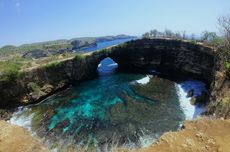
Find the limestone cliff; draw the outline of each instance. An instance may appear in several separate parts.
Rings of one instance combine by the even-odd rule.
[[[207,113],[205,114],[211,115],[209,114],[214,115],[217,117],[230,118],[230,72],[226,69],[226,65],[225,64],[223,59],[222,61],[222,57],[218,55],[216,58],[214,74],[214,78],[213,79],[210,90],[211,94],[210,95],[210,102],[207,107]]]
[[[54,93],[71,85],[77,85],[78,82],[97,76],[97,67],[101,60],[107,57],[110,57],[118,63],[120,69],[128,71],[143,72],[148,72],[153,69],[169,75],[186,75],[190,77],[202,80],[208,83],[208,84],[212,82],[213,78],[214,56],[215,56],[214,52],[210,48],[188,42],[176,40],[158,39],[146,39],[142,40],[136,40],[111,48],[86,55],[83,57],[76,56],[75,58],[55,63],[51,63],[45,66],[31,69],[9,81],[0,81],[0,107],[15,106],[38,102]]]

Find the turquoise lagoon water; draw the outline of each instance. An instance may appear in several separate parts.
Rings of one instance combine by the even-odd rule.
[[[200,81],[190,80],[177,83],[150,75],[123,73],[116,70],[118,65],[108,58],[99,63],[98,70],[99,75],[96,79],[81,83],[49,98],[38,104],[19,108],[14,114],[9,122],[25,127],[35,135],[41,137],[47,145],[59,151],[73,147],[77,149],[84,149],[88,151],[107,151],[115,146],[122,146],[135,148],[140,147],[147,146],[165,132],[177,130],[185,119],[192,119],[202,112],[204,108],[190,105],[189,100],[186,96],[189,89],[194,89],[197,96],[203,90],[205,90],[205,85]]]

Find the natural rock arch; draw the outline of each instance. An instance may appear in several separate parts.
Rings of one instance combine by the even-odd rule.
[[[119,64],[119,68],[131,71],[146,72],[151,69],[170,74],[174,74],[176,73],[185,75],[189,75],[191,77],[202,80],[208,83],[211,83],[213,77],[214,61],[215,52],[211,48],[189,42],[177,40],[157,39],[146,39],[142,40],[138,40],[129,42],[124,45],[119,46],[93,53],[92,56],[95,60],[95,64],[98,65],[100,61],[107,57],[109,57]]]

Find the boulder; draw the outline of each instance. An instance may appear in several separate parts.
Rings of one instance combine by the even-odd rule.
[[[189,97],[193,97],[194,93],[194,89],[190,89],[192,90],[189,90],[186,97],[188,98]]]
[[[205,104],[207,101],[209,97],[208,93],[204,91],[202,91],[201,94],[195,97],[193,97],[190,99],[190,103],[193,105],[199,104],[200,105],[201,104]]]

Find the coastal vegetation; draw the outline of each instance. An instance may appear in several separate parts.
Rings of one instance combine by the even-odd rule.
[[[46,57],[52,55],[62,54],[66,52],[71,53],[75,51],[81,51],[83,48],[91,46],[96,45],[96,42],[111,41],[111,40],[122,39],[131,38],[131,36],[125,35],[116,35],[118,36],[113,36],[95,37],[91,37],[75,38],[68,40],[62,39],[64,40],[59,40],[43,42],[28,44],[24,44],[19,46],[9,45],[3,46],[0,50],[0,60],[4,60],[3,61],[11,59],[16,56],[22,56],[26,58],[36,58],[41,58],[38,56],[31,56],[31,52],[32,53],[40,51],[40,55],[42,53],[41,57]]]
[[[28,59],[20,57],[18,57],[18,56],[6,61],[0,61],[0,80],[10,80],[18,76],[24,72],[29,70],[32,68],[41,67],[39,66],[48,67],[53,66],[53,65],[58,63],[63,60],[74,57],[76,55],[77,57],[77,53],[72,54],[68,53],[65,53],[61,55],[54,55],[47,57],[39,59],[33,60],[35,59]]]
[[[19,72],[21,68],[26,61],[23,59],[19,57],[16,57],[11,60],[7,61],[0,61],[0,80],[10,80],[19,75]]]
[[[111,40],[122,39],[130,38],[130,36],[124,35],[120,35],[116,36],[94,37],[76,38],[68,40],[60,40],[44,42],[28,44],[26,44],[19,46],[7,45],[0,48],[0,80],[7,80],[12,79],[17,76],[20,72],[31,70],[32,68],[36,68],[41,66],[46,68],[54,66],[60,63],[61,61],[66,60],[73,58],[78,59],[83,59],[85,56],[81,50],[87,47],[96,45],[96,42],[111,41]]]
[[[87,56],[83,54],[75,54],[74,60],[75,59],[76,60],[80,60],[85,58]]]
[[[227,69],[230,71],[230,15],[225,15],[227,16],[223,16],[218,19],[218,22],[221,33],[223,38],[223,42],[224,42],[222,46],[219,54],[226,64]]]
[[[167,38],[179,40],[187,40],[193,42],[194,44],[201,43],[205,44],[205,45],[214,47],[216,48],[224,44],[224,40],[223,37],[219,36],[214,32],[204,31],[200,36],[193,34],[188,35],[186,31],[182,31],[174,32],[172,30],[166,29],[162,32],[163,31],[157,31],[159,30],[155,29],[145,33],[141,36],[144,38]]]

